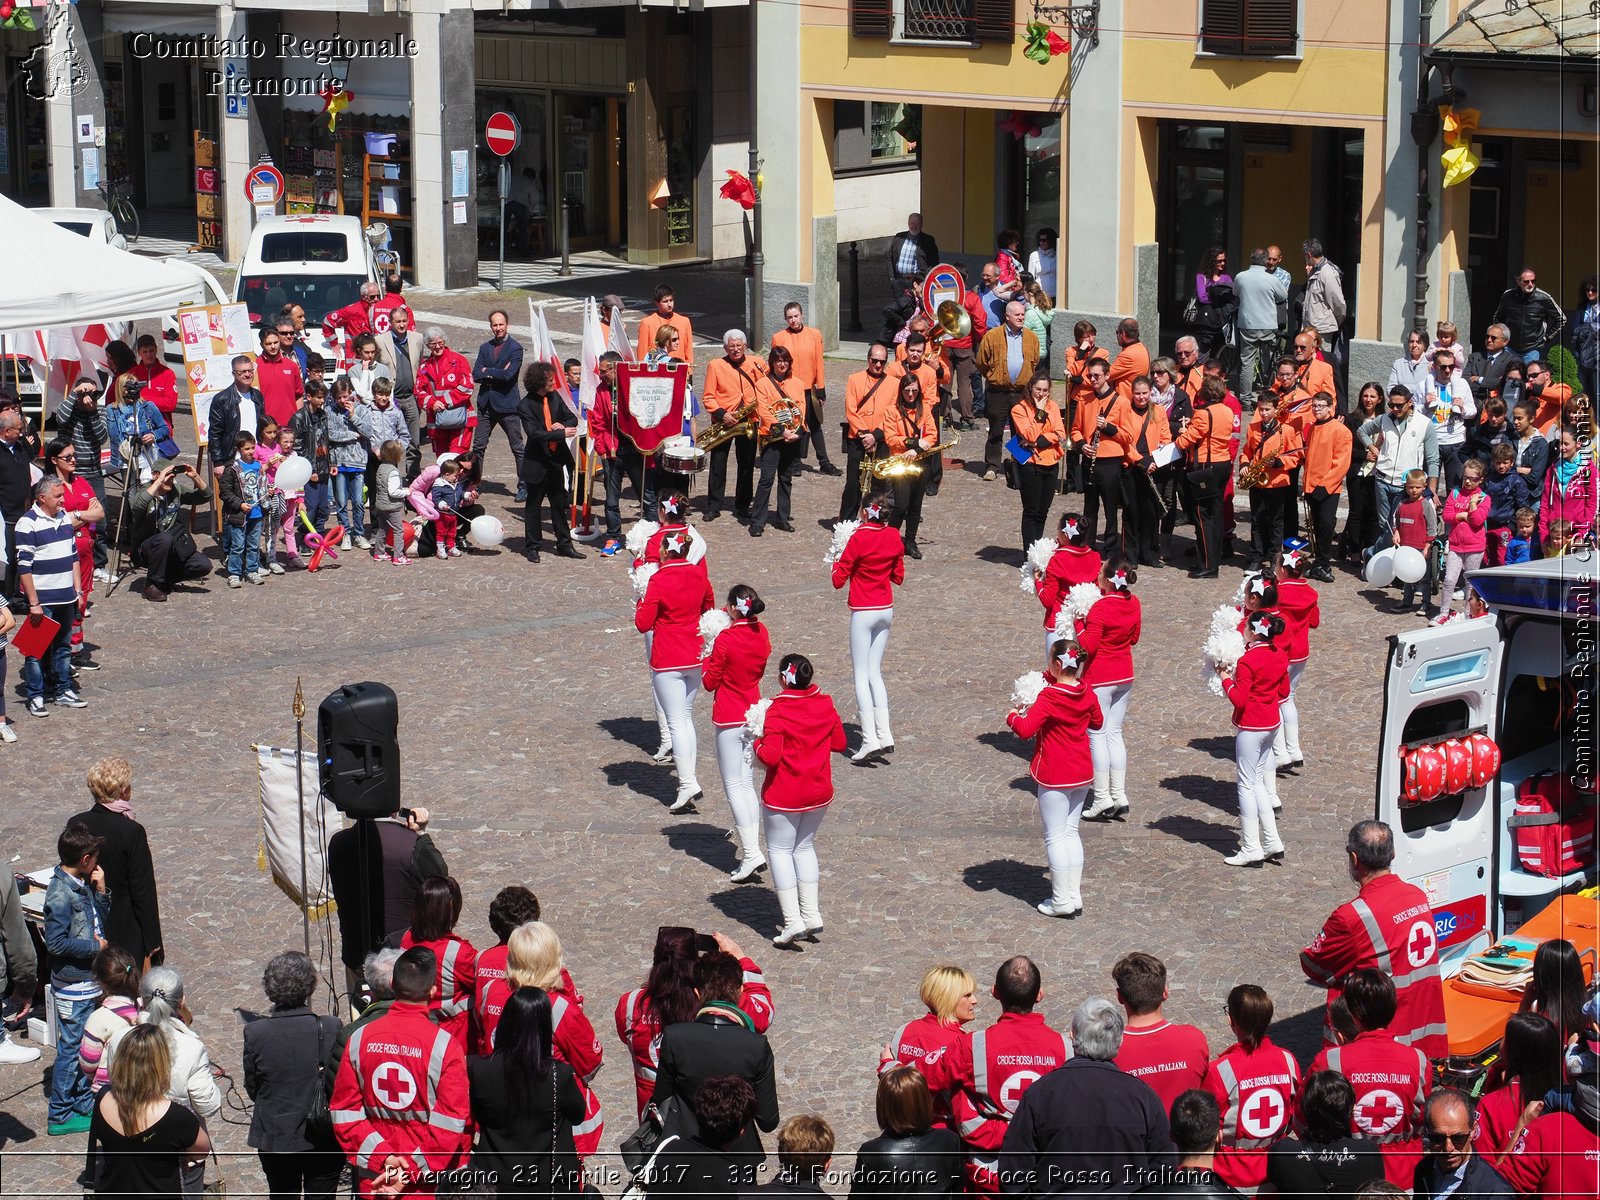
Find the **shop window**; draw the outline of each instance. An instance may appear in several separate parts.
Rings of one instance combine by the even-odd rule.
[[[1299,0],[1203,0],[1200,33],[1200,50],[1207,54],[1237,57],[1264,57],[1291,56],[1298,53]]]
[[[921,109],[918,105],[839,100],[834,103],[834,163],[838,174],[915,165],[917,140],[920,136]]]

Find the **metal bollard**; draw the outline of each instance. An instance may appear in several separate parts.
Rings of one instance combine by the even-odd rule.
[[[860,315],[859,278],[859,264],[860,252],[858,242],[852,241],[849,245],[849,257],[850,321],[848,327],[848,332],[861,332],[863,328]]]
[[[563,277],[572,276],[572,270],[570,264],[570,198],[563,196],[561,206],[561,265],[557,274]]]

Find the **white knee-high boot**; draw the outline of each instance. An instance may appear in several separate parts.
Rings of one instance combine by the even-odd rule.
[[[1092,802],[1082,815],[1084,819],[1093,819],[1111,812],[1116,806],[1111,791],[1111,773],[1109,769],[1095,768],[1093,772]]]
[[[807,930],[800,914],[798,892],[796,888],[778,889],[778,897],[783,917],[784,926],[772,940],[774,945],[782,946],[790,944],[806,934]]]
[[[886,754],[892,753],[894,749],[894,740],[889,721],[889,711],[887,707],[874,708],[874,722],[881,753]]]
[[[1282,803],[1278,793],[1276,769],[1270,762],[1265,769],[1263,782],[1267,792],[1269,804],[1262,806],[1264,812],[1275,812],[1281,809]]]
[[[1260,806],[1258,820],[1261,836],[1261,851],[1266,861],[1279,864],[1283,861],[1286,851],[1285,846],[1278,833],[1275,815],[1271,806]]]
[[[1114,816],[1121,818],[1129,812],[1130,806],[1126,791],[1126,770],[1113,768],[1109,773],[1109,794],[1114,806]]]
[[[813,935],[823,930],[824,925],[819,906],[819,881],[797,880],[799,914],[807,932]]]
[[[1264,858],[1259,836],[1260,823],[1256,815],[1246,816],[1241,815],[1241,826],[1240,847],[1235,854],[1224,859],[1227,865],[1239,867],[1260,867]]]
[[[1281,719],[1278,728],[1274,735],[1272,746],[1273,764],[1278,767],[1284,767],[1290,764],[1291,756],[1287,747],[1283,721]]]
[[[1300,743],[1300,721],[1297,707],[1291,712],[1284,712],[1280,729],[1289,765],[1303,763],[1303,754]]]
[[[766,865],[766,860],[760,850],[759,825],[751,824],[747,826],[741,825],[736,829],[741,849],[741,861],[730,877],[732,881],[739,882],[749,878]]]
[[[851,757],[851,762],[863,762],[881,751],[881,744],[877,735],[874,709],[861,709],[858,713],[858,720],[860,725],[862,738],[861,745]]]

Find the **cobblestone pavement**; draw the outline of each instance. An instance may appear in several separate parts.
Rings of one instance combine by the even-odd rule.
[[[479,946],[490,942],[486,906],[498,886],[524,881],[540,894],[608,1054],[598,1081],[611,1148],[634,1127],[630,1070],[610,1017],[617,995],[644,978],[656,925],[675,922],[730,933],[764,966],[778,1005],[772,1032],[783,1112],[820,1111],[836,1124],[842,1153],[870,1134],[877,1049],[898,1024],[919,1014],[917,980],[935,961],[961,962],[980,979],[980,1024],[998,1016],[987,989],[996,965],[1013,951],[1033,954],[1044,972],[1047,1018],[1061,1026],[1084,996],[1111,993],[1110,966],[1135,947],[1161,955],[1171,971],[1171,1015],[1201,1025],[1216,1051],[1225,1046],[1224,995],[1236,981],[1258,981],[1276,997],[1280,1039],[1305,1058],[1316,1048],[1318,994],[1300,978],[1295,954],[1348,891],[1340,851],[1346,827],[1369,811],[1385,637],[1403,618],[1377,615],[1349,576],[1324,589],[1323,624],[1301,695],[1307,769],[1282,783],[1288,863],[1278,870],[1230,871],[1220,863],[1235,841],[1229,708],[1201,685],[1197,652],[1211,611],[1237,580],[1191,581],[1179,570],[1149,571],[1138,584],[1147,615],[1129,718],[1131,821],[1086,828],[1085,916],[1069,923],[1033,912],[1049,887],[1025,747],[1003,728],[1014,677],[1038,666],[1041,610],[1017,589],[1018,498],[1001,484],[952,470],[924,520],[924,562],[909,562],[885,669],[899,745],[891,765],[863,768],[835,758],[836,799],[819,840],[827,930],[818,944],[780,951],[767,944],[780,915],[769,885],[726,881],[734,859],[703,699],[698,708],[704,797],[697,814],[668,815],[674,777],[647,760],[656,732],[623,559],[525,563],[507,489],[495,483],[486,498],[512,535],[501,550],[396,569],[347,553],[338,569],[229,592],[215,578],[154,607],[126,587],[98,600],[89,629],[106,669],[82,680],[89,709],[36,720],[8,693],[21,741],[0,751],[5,851],[18,870],[49,865],[61,821],[87,804],[82,773],[101,754],[124,753],[135,763],[134,807],[152,834],[169,962],[187,971],[195,1024],[217,1064],[239,1079],[241,1012],[261,1008],[260,972],[272,953],[302,944],[296,910],[257,869],[258,799],[252,741],[292,746],[291,693],[301,677],[311,709],[339,683],[381,679],[400,694],[406,802],[433,808],[437,839],[467,898],[461,931]],[[845,607],[822,562],[839,482],[808,473],[796,482],[798,532],[753,539],[729,516],[706,528],[717,591],[747,580],[764,594],[776,653],[806,652],[849,723],[853,718]],[[0,1073],[3,1195],[65,1195],[82,1161],[83,1137],[45,1137],[42,1063]],[[217,1134],[235,1184],[261,1185],[245,1137],[242,1083]],[[507,481],[512,464],[497,437],[489,476]]]

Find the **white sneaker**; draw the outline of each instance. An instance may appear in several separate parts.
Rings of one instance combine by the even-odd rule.
[[[34,1062],[40,1057],[40,1050],[36,1047],[23,1046],[13,1042],[7,1034],[0,1032],[0,1065],[19,1065]]]
[[[285,568],[280,562],[274,560],[268,564],[268,571],[273,575],[282,575],[286,573]]]
[[[344,551],[350,551],[353,547],[352,539],[347,533],[342,539],[340,545],[340,549]],[[364,549],[369,547],[363,546]]]
[[[372,545],[371,540],[363,535],[358,535],[355,539],[356,546],[362,549],[370,549]],[[350,548],[346,546],[342,548]]]
[[[1036,907],[1038,912],[1048,917],[1074,918],[1082,912],[1082,906],[1074,906],[1066,902],[1058,903],[1052,899],[1038,903]]]
[[[252,584],[259,585],[264,585],[266,582],[266,576],[259,570],[246,576]]]
[[[93,575],[94,580],[104,582],[110,582],[112,578],[111,570],[106,567],[99,567],[94,570]]]
[[[452,558],[457,558],[462,556],[462,551],[457,547],[450,547],[448,551],[448,556]]]
[[[227,586],[231,589],[239,589],[242,585],[242,581],[240,577],[230,575],[227,580]]]
[[[448,552],[446,548],[442,546],[439,546],[436,552],[436,557],[440,560],[446,560],[448,557]]]
[[[11,722],[0,722],[0,742],[10,743],[14,743],[18,741],[18,736],[14,730]]]

